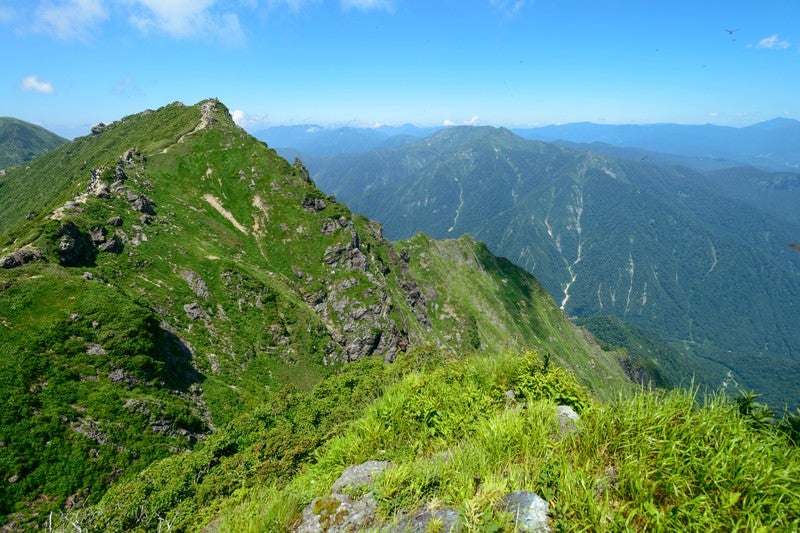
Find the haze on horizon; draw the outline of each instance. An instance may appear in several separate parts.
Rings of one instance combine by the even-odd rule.
[[[0,86],[0,114],[34,122],[67,137],[85,134],[90,126],[178,100],[188,104],[215,96],[228,106],[239,124],[251,130],[280,124],[369,125],[413,123],[420,126],[471,124],[518,127],[585,121],[610,124],[663,122],[744,126],[778,117],[800,118],[800,103],[794,94],[800,80],[800,3],[792,0],[749,2],[679,0],[654,6],[633,0],[494,0],[423,2],[408,0],[30,0],[0,0],[0,47],[8,52]]]

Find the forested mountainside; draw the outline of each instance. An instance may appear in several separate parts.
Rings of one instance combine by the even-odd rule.
[[[404,238],[420,230],[439,238],[468,233],[488,244],[493,253],[506,257],[535,275],[568,314],[578,317],[611,315],[656,333],[690,358],[692,365],[685,375],[713,387],[735,382],[764,394],[772,405],[800,404],[800,331],[795,326],[800,318],[800,256],[787,245],[797,240],[798,226],[737,200],[717,194],[704,175],[683,167],[655,165],[646,160],[617,159],[603,154],[573,150],[562,145],[525,140],[504,129],[465,127],[445,129],[423,140],[400,147],[326,159],[312,166],[321,188],[384,224],[389,238]]]

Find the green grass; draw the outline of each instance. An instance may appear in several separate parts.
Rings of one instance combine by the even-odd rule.
[[[371,459],[390,459],[394,465],[378,478],[373,489],[384,521],[429,504],[457,510],[466,531],[511,530],[510,517],[498,509],[503,494],[522,489],[532,490],[550,501],[551,528],[560,531],[703,531],[791,531],[800,526],[800,454],[783,433],[771,427],[756,428],[735,404],[721,395],[699,398],[694,390],[684,389],[663,393],[644,391],[605,403],[585,401],[578,432],[560,436],[553,394],[534,394],[509,407],[498,392],[520,380],[519,369],[529,365],[530,357],[506,356],[493,359],[478,357],[442,366],[433,372],[410,374],[375,401],[347,433],[319,449],[317,462],[285,487],[267,486],[232,501],[219,523],[222,531],[235,531],[245,523],[253,530],[269,526],[285,530],[298,517],[299,509],[316,496],[324,496],[344,467]],[[571,379],[564,373],[554,381],[567,386]],[[540,365],[531,375],[547,375]]]

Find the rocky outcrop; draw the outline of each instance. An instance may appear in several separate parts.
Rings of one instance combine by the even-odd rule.
[[[325,209],[327,206],[326,202],[321,198],[311,198],[305,197],[302,201],[303,208],[309,211],[314,212],[319,212]]]
[[[40,250],[32,247],[26,246],[12,253],[2,257],[0,257],[0,268],[10,269],[11,268],[15,268],[34,261],[45,261],[44,256]]]
[[[82,266],[94,264],[97,253],[97,251],[91,237],[83,232],[72,222],[68,222],[62,226],[57,235],[58,241],[58,255],[60,263],[65,266]]]
[[[212,296],[205,281],[195,272],[188,270],[180,272],[180,275],[187,283],[196,296],[207,300]]]
[[[143,194],[128,193],[127,199],[133,209],[139,212],[149,215],[154,215],[156,214],[153,207],[154,205],[150,198]]]
[[[360,465],[349,466],[333,485],[329,496],[316,498],[303,510],[300,523],[291,530],[295,533],[339,533],[363,531],[375,526],[377,504],[371,492],[367,492],[357,500],[353,500],[347,493],[361,492],[369,489],[373,484],[376,476],[392,465],[388,461],[368,461]]]

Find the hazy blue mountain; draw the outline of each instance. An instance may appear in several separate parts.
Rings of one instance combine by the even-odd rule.
[[[402,126],[384,126],[375,128],[351,127],[328,128],[316,125],[276,126],[253,132],[254,136],[276,149],[292,149],[293,151],[304,152],[317,156],[323,156],[341,153],[362,153],[375,148],[397,146],[425,136],[433,132],[437,128],[422,128],[407,124]]]
[[[332,158],[310,167],[319,186],[354,208],[382,222],[390,238],[403,238],[422,230],[437,238],[468,233],[487,243],[494,253],[507,257],[536,275],[570,316],[612,315],[658,334],[693,356],[695,369],[709,385],[735,381],[765,393],[773,403],[800,403],[800,329],[800,255],[786,245],[800,235],[800,228],[741,202],[718,194],[702,174],[685,168],[655,165],[646,160],[623,160],[592,152],[575,151],[559,145],[526,140],[505,129],[468,127],[443,130],[417,142],[400,147]]]
[[[648,125],[604,125],[585,122],[523,129],[515,129],[515,133],[527,139],[547,141],[561,140],[583,143],[600,142],[618,146],[639,148],[659,152],[714,159],[727,159],[774,170],[797,169],[800,165],[800,121],[778,118],[745,127],[739,128],[711,125],[652,124]]]
[[[0,169],[24,163],[58,146],[67,142],[67,140],[39,126],[12,117],[0,117]]]

